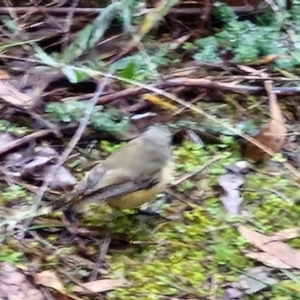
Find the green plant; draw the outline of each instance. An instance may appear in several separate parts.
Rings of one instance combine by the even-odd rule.
[[[46,108],[46,111],[50,120],[58,122],[62,122],[67,123],[74,121],[79,121],[84,116],[88,103],[84,102],[74,101],[69,101],[62,103],[49,103]],[[129,121],[127,117],[122,117],[114,110],[109,110],[104,112],[102,106],[96,106],[91,116],[90,121],[90,125],[96,129],[102,130],[110,132],[119,132],[124,130],[127,126]]]
[[[222,61],[221,56],[222,51],[232,54],[232,62],[239,63],[247,63],[257,61],[259,57],[270,55],[278,54],[278,57],[272,64],[282,69],[289,70],[293,70],[300,61],[300,48],[297,37],[292,42],[286,30],[292,27],[298,37],[299,28],[297,18],[299,14],[295,12],[300,10],[299,5],[294,5],[292,12],[286,12],[284,7],[278,12],[274,19],[274,12],[267,11],[264,16],[260,16],[255,20],[239,20],[235,14],[224,4],[217,3],[213,12],[213,16],[217,21],[219,28],[215,28],[215,35],[195,41],[196,51],[194,58],[195,60],[218,63]]]

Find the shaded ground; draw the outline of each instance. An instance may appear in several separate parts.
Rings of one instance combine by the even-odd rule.
[[[188,11],[189,3],[182,2],[172,8],[156,5],[153,11],[143,11],[142,3],[114,3],[98,16],[98,4],[85,2],[78,5],[96,9],[89,14],[67,8],[67,16],[56,12],[67,6],[58,4],[45,13],[26,15],[28,6],[14,12],[24,17],[19,19],[14,15],[2,20],[2,64],[0,84],[2,102],[0,129],[1,182],[0,215],[1,240],[0,261],[16,266],[17,270],[1,265],[2,273],[8,275],[0,278],[0,299],[13,300],[10,286],[18,287],[19,299],[30,297],[28,291],[43,291],[31,299],[44,299],[51,294],[53,299],[68,299],[75,295],[81,299],[299,299],[299,199],[298,92],[298,2],[290,10],[277,2],[254,17],[246,11],[237,20],[231,10],[217,4],[214,9],[207,2],[201,9],[202,20],[199,25],[199,4]],[[135,211],[116,212],[104,204],[87,206],[78,219],[77,232],[60,211],[50,211],[51,204],[66,201],[73,188],[91,167],[151,125],[159,122],[167,124],[173,133],[174,179],[155,203],[144,209],[160,215],[139,214]],[[266,106],[273,99],[278,110],[277,98],[286,121],[275,128],[275,136],[287,129],[283,145],[275,148],[263,138],[261,143],[271,151],[272,158],[261,155],[262,161],[241,172],[234,163],[249,158],[241,156],[241,135],[244,139],[259,133],[263,124],[274,124],[270,120],[278,121],[278,115]],[[57,163],[61,166],[52,180],[53,168]],[[26,24],[22,38],[16,29]],[[135,35],[129,30],[131,23],[128,17],[132,17]],[[8,16],[4,6],[0,8],[2,16]],[[48,185],[42,194],[43,185],[48,179]],[[271,80],[269,91],[265,80]],[[158,19],[165,20],[157,27]],[[93,113],[85,118],[88,109]],[[273,12],[278,4],[281,10]],[[223,178],[229,174],[231,180]],[[35,29],[27,29],[35,24]]]

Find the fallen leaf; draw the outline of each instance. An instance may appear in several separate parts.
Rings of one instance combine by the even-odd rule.
[[[52,288],[62,293],[65,293],[65,289],[61,282],[56,274],[50,271],[44,271],[42,272],[37,274],[34,280],[35,283],[46,287]]]
[[[242,175],[238,173],[227,173],[222,175],[218,178],[218,182],[221,187],[222,187],[223,191],[223,195],[219,196],[225,208],[226,212],[230,215],[235,215],[239,214],[239,209],[243,199],[241,196],[239,188],[244,184],[244,179]]]
[[[283,230],[280,231],[269,237],[270,241],[288,240],[291,239],[296,238],[300,236],[300,228],[296,227],[295,228],[291,228]]]
[[[231,288],[227,288],[222,298],[220,299],[223,300],[227,300],[236,299],[234,300],[242,299],[242,298],[244,295],[244,293],[238,289],[230,287]]]
[[[273,155],[281,150],[285,142],[286,132],[287,132],[281,110],[277,100],[276,94],[272,91],[272,87],[270,82],[266,82],[265,85],[269,95],[269,107],[270,111],[271,119],[260,131],[254,138],[257,141],[268,149],[263,149],[263,147],[259,147],[248,141],[245,141],[242,146],[241,149],[242,156],[254,163],[264,160],[267,156],[266,150],[273,153]]]
[[[153,27],[157,26],[158,22],[167,14],[169,9],[176,4],[177,1],[170,1],[160,0],[155,3],[155,4],[154,8],[150,9],[144,16],[139,26],[138,30],[138,34],[139,42]]]
[[[44,296],[37,288],[33,286],[23,273],[19,271],[11,265],[7,263],[2,263],[0,266],[0,299],[17,300],[45,300]]]
[[[63,166],[60,166],[58,170],[54,179],[53,180],[49,185],[51,189],[56,190],[68,191],[72,190],[77,183],[77,181],[70,171]],[[50,169],[51,173],[55,166],[54,165],[49,168]]]
[[[27,108],[32,106],[33,104],[33,97],[24,93],[21,92],[15,87],[11,84],[9,79],[5,79],[7,80],[0,80],[0,97],[5,101],[13,105],[19,106]]]
[[[267,270],[267,268],[263,267],[257,267],[250,269],[247,273],[247,274],[239,276],[237,282],[233,283],[231,287],[238,289],[242,291],[246,294],[253,294],[265,288],[269,285],[273,285],[278,281],[274,279],[269,277]]]
[[[174,105],[166,101],[166,100],[159,97],[155,95],[153,95],[149,93],[150,94],[145,94],[143,97],[143,99],[147,101],[164,109],[166,109],[172,111],[176,111],[178,108]]]
[[[289,246],[281,242],[277,241],[272,241],[272,237],[263,235],[248,228],[242,225],[238,226],[238,230],[243,237],[250,243],[258,248],[272,256],[274,256],[285,264],[286,264],[294,268],[300,269],[300,253]]]
[[[74,292],[84,293],[87,289],[88,291],[96,293],[103,292],[116,289],[117,288],[123,287],[127,287],[129,286],[129,282],[127,280],[123,279],[104,279],[102,280],[97,280],[92,282],[88,282],[83,284],[80,286],[75,286],[73,289]]]
[[[23,77],[4,79],[0,79],[0,97],[6,102],[16,106],[20,106],[26,108],[31,108],[40,106],[42,103],[42,94],[44,90],[52,80],[58,76],[56,72],[51,72],[47,70],[43,72],[42,71],[31,73],[26,73]]]
[[[246,257],[259,261],[266,265],[270,267],[284,269],[291,269],[292,267],[286,264],[276,257],[265,252],[256,252],[246,251],[248,252],[244,253]]]
[[[284,57],[283,55],[273,54],[269,54],[271,55],[267,55],[263,57],[262,57],[259,59],[249,63],[246,65],[257,65],[270,64],[272,62]]]

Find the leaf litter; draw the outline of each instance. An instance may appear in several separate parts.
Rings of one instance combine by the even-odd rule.
[[[238,226],[238,230],[243,237],[250,243],[266,253],[266,255],[257,256],[258,259],[259,257],[261,262],[263,258],[268,259],[265,261],[270,263],[270,260],[274,257],[273,263],[273,267],[276,267],[276,261],[280,262],[279,263],[278,268],[286,265],[293,268],[300,269],[300,252],[281,242],[276,240],[276,234],[273,236],[267,236],[259,233],[248,228],[243,225]]]
[[[285,133],[295,131],[297,99],[292,99],[292,117],[285,124],[284,119],[288,114],[282,94],[288,97],[299,94],[291,68],[297,55],[280,42],[286,37],[283,29],[280,36],[270,25],[253,30],[235,16],[235,6],[185,3],[181,1],[145,1],[138,4],[117,2],[100,9],[93,1],[75,1],[71,6],[55,2],[52,7],[41,4],[32,12],[25,0],[23,7],[0,7],[1,11],[11,18],[3,20],[0,59],[7,70],[1,70],[0,139],[1,168],[0,229],[3,234],[0,259],[11,263],[2,267],[0,298],[14,300],[12,290],[18,289],[18,299],[33,298],[31,292],[41,296],[40,290],[47,291],[55,299],[78,299],[77,294],[103,299],[213,299],[254,296],[267,298],[292,297],[291,290],[282,290],[290,285],[276,269],[298,270],[298,206],[290,206],[277,195],[283,192],[294,203],[299,198],[298,187],[291,175],[299,179],[297,170],[276,155],[289,143]],[[96,148],[96,157],[101,160],[118,147],[115,142],[128,141],[150,125],[157,122],[168,123],[174,135],[175,178],[165,196],[152,205],[151,212],[162,213],[163,220],[152,216],[142,220],[134,215],[112,211],[104,205],[85,211],[73,230],[59,211],[49,214],[48,205],[53,201],[63,204],[86,171],[83,161],[91,159],[91,148]],[[264,93],[268,95],[270,119],[265,126],[257,125],[259,133],[252,139],[237,126],[247,120],[264,119]],[[34,284],[11,265],[33,262]],[[270,165],[278,170],[281,178],[266,175]],[[232,214],[245,225],[228,222],[225,217]],[[278,189],[278,193],[260,194],[262,183],[265,190]],[[256,163],[255,167],[240,161],[240,153],[246,159]],[[268,45],[277,40],[276,47],[264,48],[259,40]],[[253,261],[273,268],[272,273],[264,266],[253,267]],[[106,247],[99,242],[108,237],[111,241]],[[237,136],[245,140],[240,151]],[[261,232],[247,228],[247,221]],[[120,19],[117,28],[113,21],[117,15]],[[294,22],[293,14],[289,14],[289,24]],[[211,29],[220,27],[217,36]],[[270,72],[274,65],[279,74]],[[247,9],[237,0],[236,6]],[[280,48],[280,54],[269,52]],[[86,9],[95,14],[91,18]],[[245,40],[241,41],[241,29]],[[13,288],[8,281],[12,277]]]
[[[240,192],[240,188],[242,187],[245,182],[244,175],[248,171],[249,167],[248,163],[243,161],[239,161],[241,162],[237,162],[233,165],[226,166],[226,172],[218,178],[218,183],[222,189],[222,194],[220,198],[225,208],[225,209],[229,216],[233,216],[239,214],[241,204],[242,204],[243,200],[242,196]]]
[[[23,300],[27,299],[38,300],[45,300],[44,294],[37,289],[23,273],[16,268],[12,266],[8,263],[1,263],[0,284],[0,298],[3,299],[18,300],[16,299]]]

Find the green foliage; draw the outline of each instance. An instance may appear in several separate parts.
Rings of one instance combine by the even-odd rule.
[[[20,262],[20,259],[23,255],[23,253],[14,251],[14,250],[6,248],[4,251],[3,246],[0,252],[0,262],[3,262],[8,263],[14,265]]]
[[[300,5],[299,1],[293,1],[293,8],[290,13],[290,16],[291,20],[296,21],[294,22],[299,22],[300,20]],[[299,31],[299,30],[300,29],[296,30]]]
[[[137,8],[137,4],[143,1],[137,0],[130,0],[128,1],[118,1],[108,4],[94,20],[77,33],[77,35],[72,43],[67,46],[61,53],[47,53],[33,41],[28,41],[35,50],[35,56],[44,64],[54,69],[58,69],[73,83],[79,82],[90,76],[95,75],[95,72],[112,73],[111,69],[108,70],[108,66],[101,61],[93,60],[78,63],[79,58],[88,53],[88,51],[96,47],[98,42],[104,38],[104,34],[114,20],[118,20],[123,26],[123,33],[132,35],[132,25],[134,22],[133,17],[137,11],[138,26],[141,22],[140,12]],[[157,80],[160,74],[157,68],[165,65],[169,63],[179,61],[179,57],[170,57],[170,53],[169,44],[165,45],[159,43],[156,48],[156,53],[148,53],[138,54],[123,58],[114,63],[112,66],[113,71],[117,71],[120,77],[141,81],[146,81]],[[153,13],[153,17],[158,20],[152,23],[153,26],[166,15],[170,8],[176,4],[178,0],[167,1],[165,6]],[[18,27],[13,20],[7,18],[5,26],[13,31],[18,31]],[[91,69],[84,68],[84,66],[89,65]],[[27,39],[23,35],[20,39]],[[5,49],[7,45],[1,48]],[[142,25],[146,28],[148,26]]]
[[[101,140],[100,143],[100,148],[104,150],[108,155],[112,153],[124,145],[124,143],[117,144],[113,144],[107,141],[103,140]]]
[[[49,115],[49,116],[52,120],[59,121],[66,123],[72,122],[73,121],[77,121],[84,116],[84,114],[86,107],[85,103],[77,101],[67,101],[69,102],[59,103],[49,103],[47,106],[46,111]],[[97,109],[102,109],[99,107],[97,107]]]
[[[111,65],[112,70],[114,70],[118,76],[138,81],[149,82],[158,79],[160,75],[158,69],[159,67],[164,66],[169,63],[169,52],[168,45],[160,45],[160,48],[154,51],[150,51],[150,53],[139,52],[130,56],[125,57],[117,61]]]
[[[178,188],[179,193],[180,192],[184,192],[188,190],[193,188],[194,187],[194,183],[190,180],[188,180],[184,181]]]
[[[228,23],[236,19],[237,17],[231,8],[225,4],[220,2],[216,2],[215,4],[214,2],[214,8],[212,13],[212,17],[217,20],[223,25]]]
[[[300,61],[300,52],[299,39],[300,29],[298,25],[298,17],[300,10],[297,4],[291,12],[284,11],[284,8],[274,16],[274,12],[269,10],[252,22],[247,20],[243,21],[237,19],[236,15],[224,4],[216,4],[213,14],[214,18],[220,23],[221,28],[215,30],[215,35],[195,41],[195,45],[197,49],[193,59],[200,61],[212,62],[216,63],[221,62],[220,54],[225,51],[232,54],[234,63],[247,63],[257,61],[259,57],[277,53],[280,57],[272,65],[287,70],[293,70]],[[292,41],[285,29],[292,26],[295,31],[296,38]]]
[[[27,194],[25,189],[22,187],[18,185],[11,185],[11,186],[6,189],[6,190],[1,193],[1,197],[2,199],[7,201],[13,199],[23,198],[26,197]]]
[[[130,21],[128,6],[131,1],[123,1],[119,2],[112,3],[105,8],[93,22],[80,31],[75,40],[61,55],[62,61],[66,63],[71,63],[79,57],[86,51],[91,48],[95,46],[98,41],[103,37],[103,35],[108,28],[114,18],[119,15],[124,15],[124,21]],[[129,24],[126,24],[125,28],[129,28]]]
[[[68,79],[71,83],[75,83],[80,82],[88,78],[88,73],[83,71],[84,70],[76,69],[74,67],[67,65],[61,68],[62,73],[66,75]]]
[[[200,61],[212,62],[216,63],[221,62],[221,60],[218,56],[218,52],[219,46],[218,41],[215,36],[211,36],[206,38],[200,39],[194,42],[200,51],[194,55],[194,59]]]
[[[224,165],[239,160],[239,153],[231,150],[235,143],[232,136],[225,136],[226,131],[223,127],[220,145],[204,145],[187,142],[173,151],[176,162],[176,175],[181,175],[199,168],[218,155],[219,159],[212,163],[197,176],[184,181],[175,191],[182,199],[192,203],[183,210],[181,204],[176,206],[176,196],[172,197],[172,203],[167,203],[166,207],[176,212],[181,217],[167,220],[153,221],[145,232],[141,222],[131,214],[125,214],[118,220],[116,211],[94,203],[95,208],[89,211],[81,222],[94,227],[106,226],[105,234],[119,233],[122,238],[130,233],[130,241],[145,241],[149,244],[132,243],[126,250],[110,251],[105,258],[112,269],[108,277],[119,278],[124,277],[133,283],[131,287],[112,291],[105,296],[109,299],[140,299],[158,300],[167,295],[171,297],[189,293],[199,298],[207,299],[213,297],[220,300],[226,285],[236,280],[240,270],[250,268],[256,263],[245,256],[244,251],[254,248],[242,238],[234,226],[237,220],[228,220],[224,212],[219,196],[214,188],[218,178],[224,171]],[[228,51],[233,54],[235,62],[244,62],[255,61],[259,56],[277,53],[287,56],[275,62],[275,66],[286,69],[292,69],[299,62],[300,56],[299,28],[295,29],[296,40],[291,44],[283,28],[290,26],[299,16],[295,12],[299,7],[294,8],[290,15],[282,13],[280,20],[274,21],[274,13],[269,11],[255,23],[247,21],[238,21],[236,15],[223,4],[217,4],[214,14],[222,24],[221,30],[216,30],[215,36],[198,40],[194,44],[186,43],[184,47],[188,49],[197,49],[194,59],[203,61],[221,62],[220,52]],[[299,187],[295,187],[281,168],[278,176],[274,175],[274,168],[271,172],[254,172],[247,175],[243,193],[244,205],[247,215],[245,219],[240,218],[239,223],[246,223],[263,233],[270,234],[282,229],[299,226],[300,207],[291,203],[300,196]],[[176,59],[170,55],[168,47],[162,47],[146,55],[139,53],[120,59],[112,65],[118,76],[139,81],[149,81],[158,79],[159,68]],[[46,110],[51,120],[66,123],[80,120],[84,116],[88,103],[84,102],[69,101],[62,103],[49,103]],[[90,120],[90,125],[97,129],[109,131],[122,131],[129,122],[126,118],[120,119],[115,111],[104,111],[103,107],[96,106]],[[99,30],[88,27],[78,35],[77,44],[72,44],[68,51],[73,47],[74,53],[65,53],[64,59],[68,62],[82,54],[103,32],[113,15],[109,14],[108,18]],[[284,280],[276,286],[245,299],[296,299],[291,291],[298,288],[293,281]],[[81,81],[87,74],[85,70],[67,65],[63,67],[63,71],[72,82]],[[22,253],[1,247],[0,261],[19,262]],[[25,191],[16,185],[2,193],[3,199],[21,198],[26,197]],[[120,146],[101,141],[100,148],[110,154]],[[52,267],[59,263],[59,256],[52,256],[45,264]],[[103,61],[87,63],[95,66],[94,70],[106,70]],[[40,58],[46,63],[55,65],[55,61],[41,54]],[[236,126],[244,131],[253,124],[241,123]],[[124,18],[120,17],[127,25],[131,22],[128,9]],[[47,239],[50,243],[57,241],[56,232]],[[0,122],[0,126],[8,130],[13,130],[9,123],[4,124]],[[87,277],[87,271],[78,269],[76,273]],[[296,249],[300,247],[299,239],[291,242]],[[70,247],[64,251],[66,255],[73,251]],[[214,282],[213,287],[206,282]],[[186,199],[187,194],[194,196]],[[290,21],[284,24],[283,20]]]
[[[22,127],[13,125],[13,124],[6,120],[1,120],[0,118],[0,132],[6,132],[18,135],[22,135],[30,132],[30,129],[26,127]]]
[[[235,281],[239,274],[255,265],[255,261],[251,260],[245,256],[244,251],[254,248],[240,235],[233,225],[238,221],[228,222],[218,195],[212,188],[216,183],[218,178],[224,171],[224,165],[237,160],[237,156],[225,149],[218,151],[220,147],[228,147],[231,143],[231,137],[224,137],[221,145],[204,145],[187,142],[173,150],[176,164],[176,173],[182,174],[194,170],[214,157],[221,154],[220,159],[208,166],[200,175],[199,179],[191,178],[179,187],[176,193],[185,188],[183,192],[203,192],[204,196],[197,199],[186,209],[182,211],[180,219],[159,220],[153,221],[144,229],[139,219],[131,213],[121,211],[122,217],[110,208],[103,205],[94,204],[95,209],[88,210],[82,221],[86,225],[98,227],[106,226],[104,232],[108,232],[113,235],[120,234],[122,238],[130,233],[130,240],[142,242],[128,246],[127,251],[112,251],[107,254],[106,259],[111,268],[110,278],[125,278],[134,284],[130,287],[117,289],[106,294],[107,299],[161,299],[161,295],[177,295],[186,291],[206,300],[211,294],[211,287],[206,284],[208,279],[212,279],[217,288],[214,294],[217,298],[221,298],[225,286]],[[299,189],[283,174],[269,176],[267,172],[253,172],[246,176],[245,190],[243,193],[245,209],[249,212],[246,221],[241,217],[238,223],[243,222],[265,234],[273,234],[277,231],[288,228],[299,226],[300,207],[292,204],[292,200],[300,197]],[[293,280],[280,280],[279,284],[259,293],[262,299],[291,299],[296,292],[297,286]],[[21,253],[1,246],[0,261],[10,261],[14,263],[21,261]],[[110,153],[120,146],[111,144],[106,141],[100,141],[100,148]],[[58,258],[52,256],[44,264],[52,268],[59,263]],[[18,197],[24,197],[23,189],[13,187],[11,191]],[[290,243],[297,250],[300,246],[300,242],[298,238]],[[166,208],[170,207],[177,212],[181,207],[171,202]],[[50,242],[56,242],[56,234],[52,234],[46,241]],[[79,268],[75,271],[82,276],[87,275],[86,271]],[[78,117],[82,115],[69,108],[69,114]],[[64,254],[72,253],[72,248],[65,248]],[[192,199],[185,199],[185,194],[181,192],[180,196],[188,202]],[[259,299],[255,296],[246,299]],[[70,115],[68,120],[74,120]],[[274,277],[279,273],[273,272]],[[278,193],[273,192],[275,188]],[[141,243],[146,240],[146,244]]]
[[[134,284],[130,287],[113,291],[108,294],[108,299],[133,299],[137,297],[151,299],[160,299],[160,295],[173,294],[177,295],[183,291],[191,291],[199,297],[205,298],[209,297],[210,290],[206,288],[205,283],[208,277],[213,277],[215,283],[220,287],[235,281],[237,276],[255,265],[255,261],[248,259],[242,252],[251,249],[249,244],[231,224],[247,222],[247,226],[253,226],[263,233],[270,234],[283,229],[298,226],[299,207],[293,206],[271,190],[275,188],[286,196],[294,199],[299,197],[299,189],[288,180],[281,176],[268,176],[263,173],[256,173],[247,174],[245,186],[246,190],[243,195],[249,216],[246,221],[242,217],[240,220],[228,222],[218,195],[201,199],[191,207],[184,211],[180,220],[160,221],[163,226],[159,226],[151,232],[151,239],[165,242],[150,246],[131,249],[130,254],[116,253],[108,257],[112,272],[112,276],[116,278],[125,277]],[[181,175],[204,164],[215,155],[218,145],[213,145],[205,148],[201,145],[187,142],[174,150],[176,169]],[[217,179],[224,171],[224,165],[237,160],[230,151],[224,152],[220,160],[208,167],[207,171],[203,171],[202,178],[208,173],[205,179],[206,184],[201,189],[205,194],[215,184]],[[126,227],[130,226],[131,233],[135,232],[131,238],[141,241],[140,231],[141,227],[136,227],[131,214],[116,223],[114,231],[126,234]],[[269,299],[293,296],[293,287],[283,289],[284,285],[280,284],[258,294],[262,297]],[[198,187],[203,179],[190,179],[180,186],[177,192],[187,187],[190,192]],[[99,224],[99,217],[92,212],[87,219]],[[105,224],[110,223],[107,210],[101,221]],[[219,288],[216,292],[217,298],[221,297],[223,288]],[[142,237],[148,241],[150,235],[144,233]],[[294,242],[294,248],[299,247],[300,242]],[[149,293],[150,297],[145,295],[145,289]],[[246,299],[259,299],[255,296]],[[225,145],[231,141],[224,140]],[[184,193],[180,195],[184,200]]]
[[[48,113],[48,116],[52,121],[68,123],[74,121],[79,121],[84,115],[87,108],[88,102],[72,101],[68,101],[61,103],[49,103],[46,108],[46,112]],[[129,120],[125,117],[121,118],[115,110],[111,110],[104,112],[102,106],[96,106],[91,116],[90,121],[90,125],[96,129],[111,132],[118,132],[123,131],[127,127]]]

